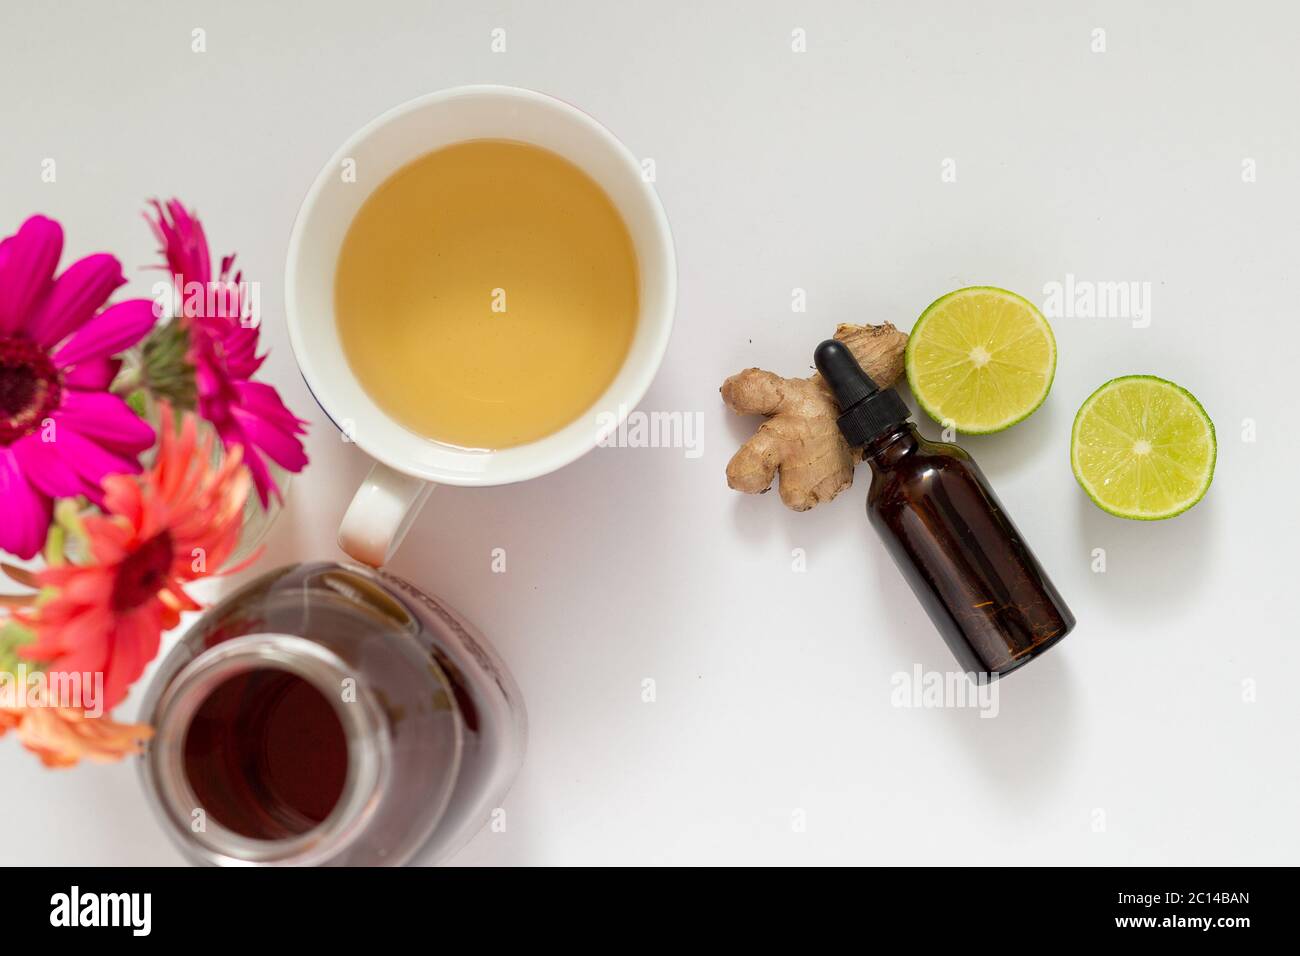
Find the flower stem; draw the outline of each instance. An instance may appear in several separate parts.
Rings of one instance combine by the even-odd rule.
[[[141,385],[141,367],[134,365],[122,367],[110,386],[110,391],[121,396],[129,395]]]

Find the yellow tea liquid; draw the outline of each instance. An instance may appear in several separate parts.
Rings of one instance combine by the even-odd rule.
[[[336,271],[335,299],[338,331],[351,368],[371,398],[392,418],[425,437],[467,448],[501,449],[543,438],[584,415],[611,382],[627,356],[638,314],[638,273],[634,246],[622,218],[600,186],[572,163],[547,150],[516,142],[480,139],[439,149],[407,165],[383,183],[365,202],[345,236]]]

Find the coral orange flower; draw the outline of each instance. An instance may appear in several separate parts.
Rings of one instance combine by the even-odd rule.
[[[199,437],[196,416],[186,413],[178,431],[170,406],[161,405],[160,445],[155,463],[141,476],[117,475],[104,479],[103,514],[82,519],[90,553],[88,563],[53,566],[35,573],[36,581],[54,594],[31,610],[18,612],[22,623],[34,631],[37,639],[19,648],[20,656],[46,663],[49,672],[88,672],[104,674],[103,708],[106,712],[118,704],[158,651],[161,632],[178,625],[181,611],[199,609],[182,585],[220,570],[237,546],[242,526],[242,515],[252,482],[237,447],[228,450],[220,466],[213,466],[214,437],[210,431]]]
[[[0,737],[9,729],[15,729],[21,743],[39,756],[47,767],[69,767],[84,759],[99,763],[109,763],[140,752],[142,743],[152,735],[152,729],[145,724],[125,724],[114,721],[106,716],[90,717],[75,709],[37,706],[19,708],[0,708]]]

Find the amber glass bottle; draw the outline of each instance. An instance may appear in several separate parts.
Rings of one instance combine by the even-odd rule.
[[[861,448],[873,472],[866,513],[903,575],[965,671],[994,676],[1002,676],[1034,658],[1068,634],[1075,624],[1073,615],[1012,522],[971,456],[955,444],[930,442],[919,435],[902,400],[892,389],[878,389],[844,345],[831,339],[817,347],[815,362],[843,410],[838,423],[848,443]]]

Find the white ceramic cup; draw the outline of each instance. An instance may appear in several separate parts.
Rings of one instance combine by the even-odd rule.
[[[478,486],[512,483],[548,473],[576,460],[609,435],[644,396],[662,360],[670,335],[676,299],[676,261],[668,223],[656,194],[635,157],[606,128],[575,107],[538,92],[502,86],[464,86],[419,97],[386,112],[357,131],[322,169],[306,196],[292,230],[287,257],[285,305],[291,345],[307,385],[334,424],[376,461],[343,518],[338,543],[352,558],[377,567],[391,558],[435,484]],[[429,152],[455,143],[486,138],[513,140],[543,147],[578,165],[604,189],[620,213],[630,233],[638,260],[640,309],[631,348],[614,380],[589,411],[556,433],[528,444],[495,451],[468,450],[432,440],[402,427],[375,404],[354,375],[343,351],[335,319],[334,288],[338,255],[349,225],[369,195],[399,168]]]

